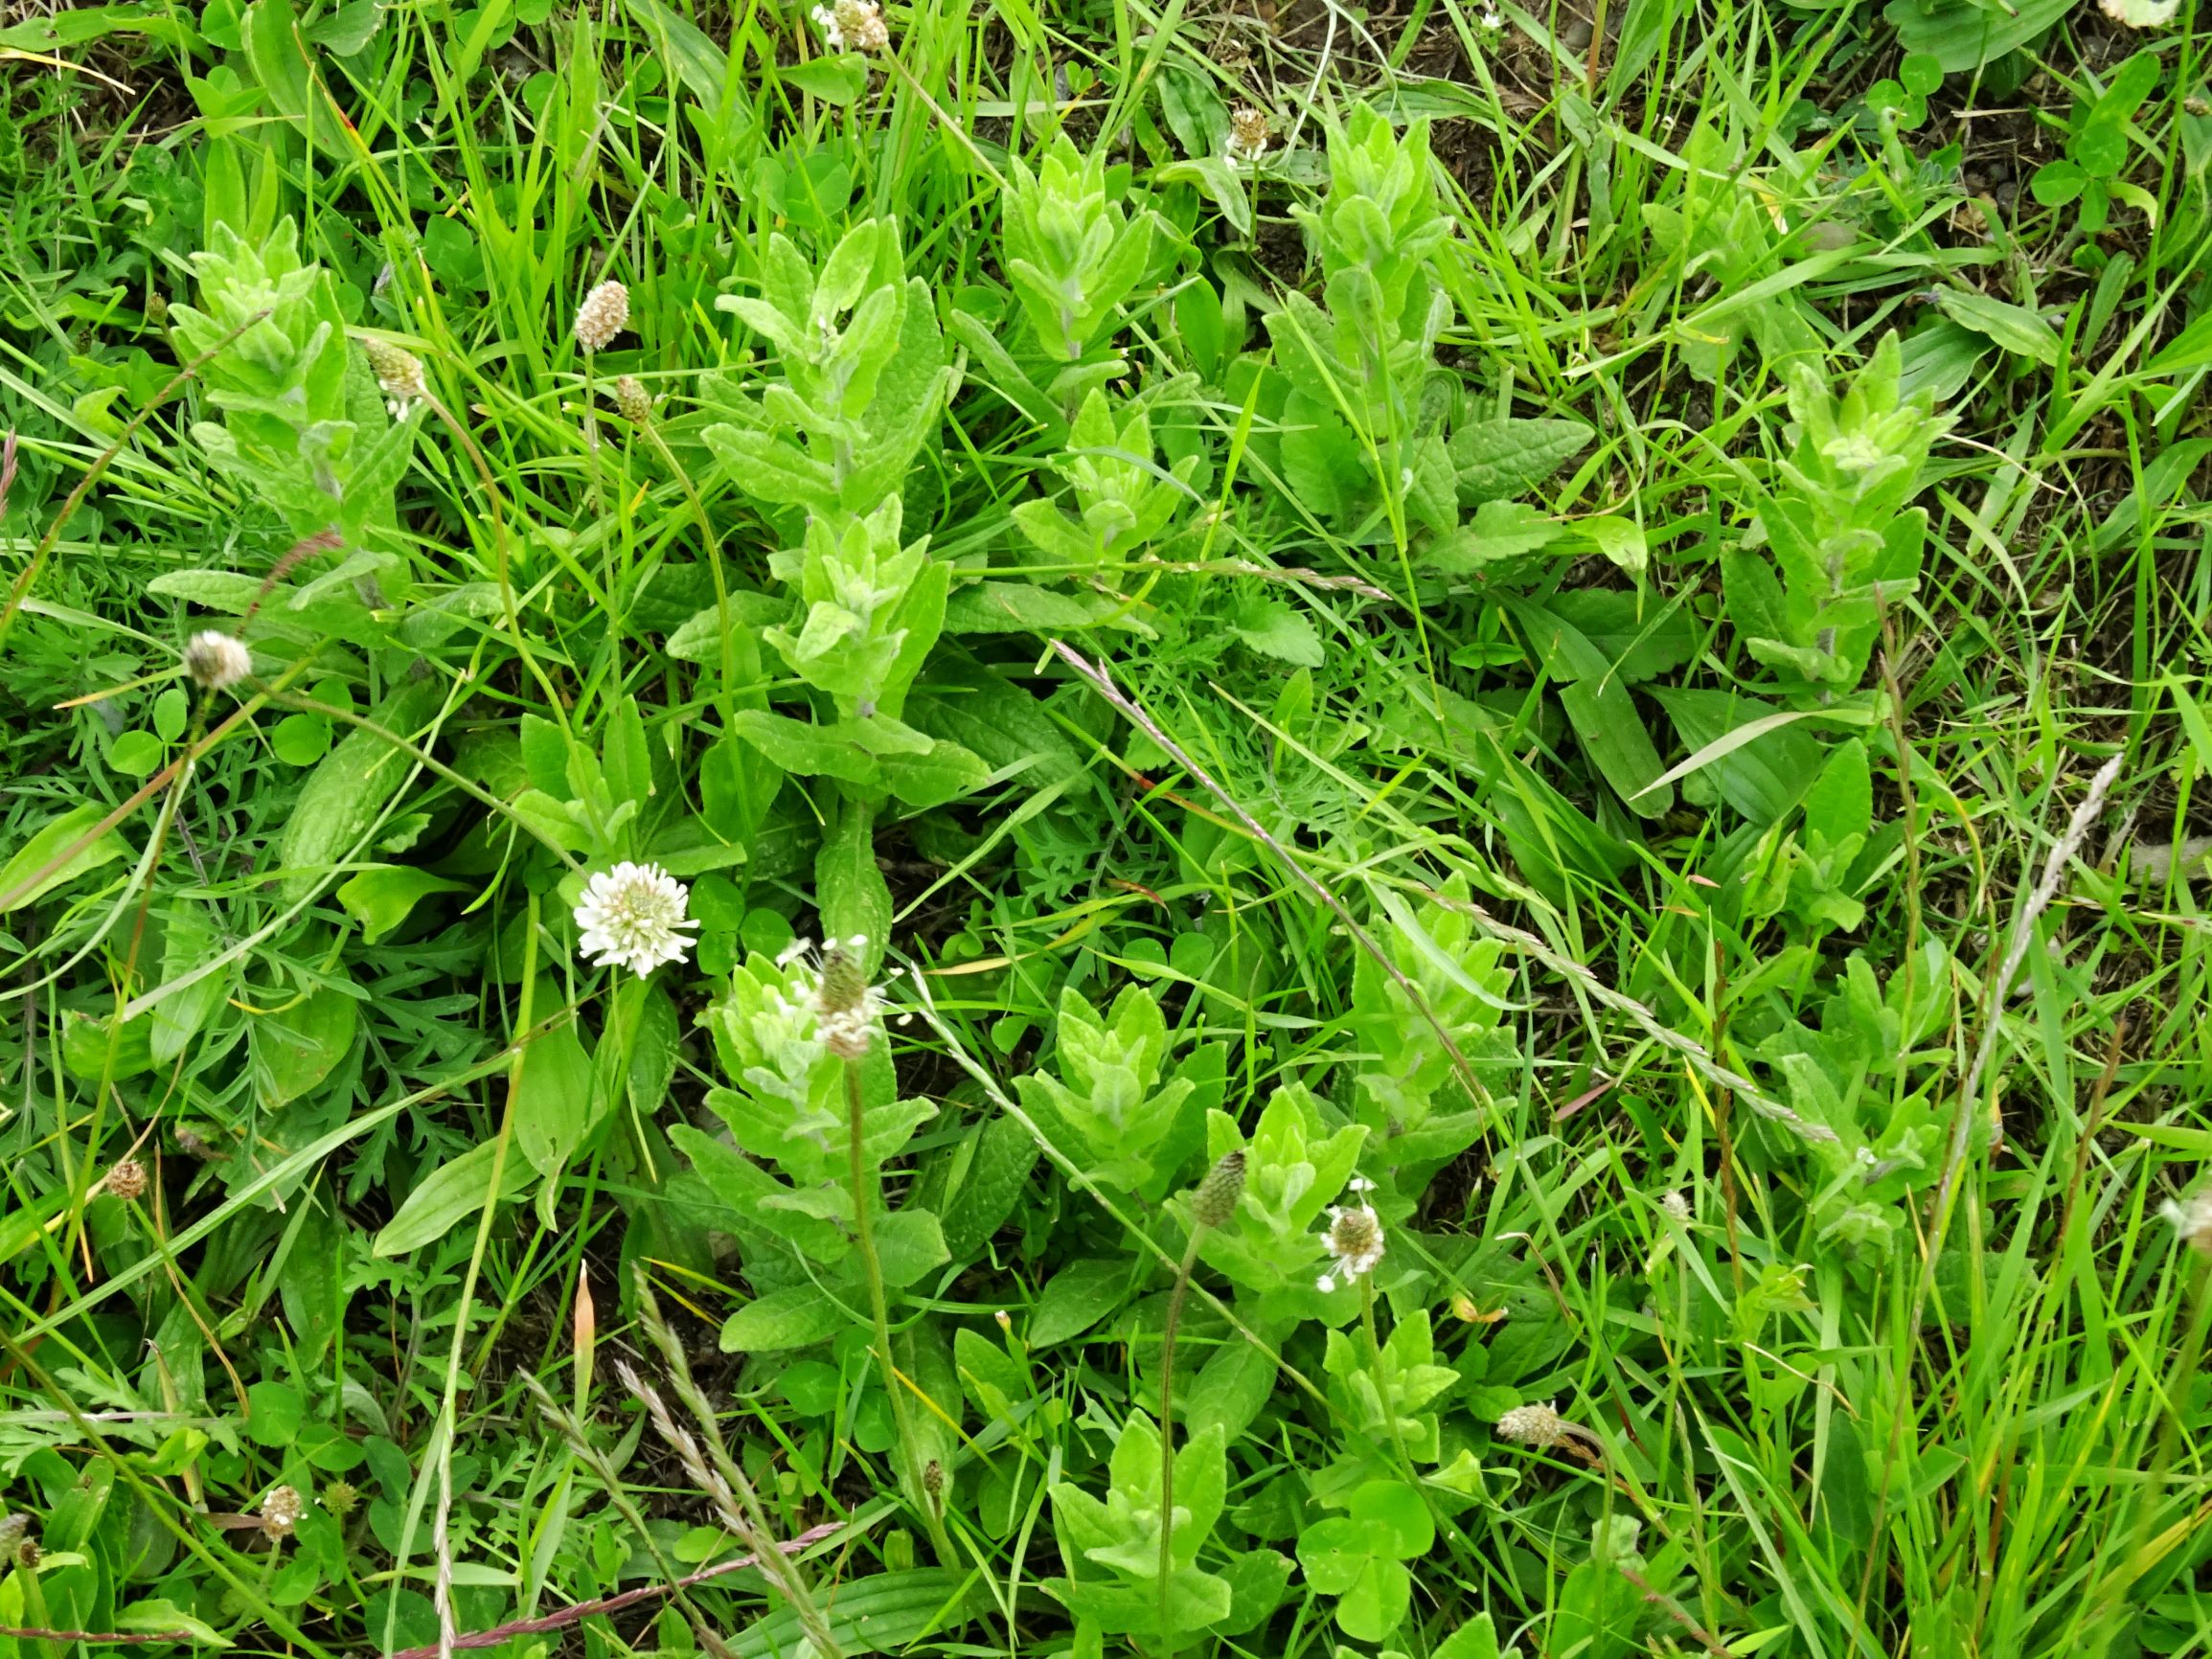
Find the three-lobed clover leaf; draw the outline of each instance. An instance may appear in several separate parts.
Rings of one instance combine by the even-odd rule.
[[[1307,1528],[1297,1540],[1296,1555],[1312,1588],[1336,1598],[1335,1621],[1347,1634],[1361,1641],[1381,1641],[1404,1621],[1410,1604],[1410,1575],[1403,1562],[1425,1556],[1434,1543],[1434,1524],[1419,1493],[1401,1482],[1374,1481],[1360,1487],[1352,1496],[1349,1514],[1321,1521]]]

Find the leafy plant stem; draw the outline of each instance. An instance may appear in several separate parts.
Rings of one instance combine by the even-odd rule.
[[[1173,1547],[1174,1442],[1173,1405],[1175,1349],[1183,1305],[1207,1226],[1194,1217],[1190,1238],[1176,1272],[1163,1326],[1159,1426],[1161,1460],[1157,1595],[1163,1654],[1173,1659],[1175,1635],[1168,1615]]]
[[[849,1058],[843,1061],[848,1110],[850,1178],[855,1216],[855,1239],[867,1278],[875,1330],[878,1360],[892,1407],[907,1491],[921,1511],[940,1562],[950,1567],[957,1559],[935,1502],[924,1489],[917,1441],[892,1348],[887,1298],[874,1237],[872,1212],[878,1189],[867,1167],[863,1148],[864,1111],[859,1061]]]
[[[1418,1479],[1402,1440],[1389,1372],[1389,1363],[1379,1338],[1375,1309],[1375,1296],[1372,1273],[1358,1275],[1361,1324],[1371,1362],[1377,1374],[1377,1385],[1393,1447],[1400,1465],[1411,1478]]]

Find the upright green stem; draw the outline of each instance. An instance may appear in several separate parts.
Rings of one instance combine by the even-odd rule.
[[[1375,1298],[1372,1273],[1358,1275],[1361,1299],[1361,1323],[1377,1382],[1377,1386],[1391,1442],[1401,1466],[1409,1476],[1413,1474],[1413,1466],[1402,1442],[1388,1364],[1379,1338],[1374,1307]]]
[[[941,1564],[950,1567],[956,1559],[934,1497],[926,1489],[902,1378],[896,1366],[891,1342],[887,1299],[873,1233],[872,1211],[878,1193],[865,1162],[862,1144],[864,1112],[859,1060],[847,1058],[844,1062],[849,1122],[850,1180],[855,1214],[855,1236],[867,1277],[875,1328],[877,1355],[885,1390],[890,1398],[908,1494],[920,1509]]]
[[[1161,1453],[1160,1508],[1157,1594],[1163,1653],[1171,1659],[1174,1650],[1174,1635],[1169,1616],[1170,1585],[1173,1563],[1174,1472],[1174,1449],[1173,1403],[1175,1348],[1183,1304],[1206,1229],[1204,1223],[1194,1220],[1188,1244],[1178,1268],[1166,1313],[1163,1336],[1159,1427]]]

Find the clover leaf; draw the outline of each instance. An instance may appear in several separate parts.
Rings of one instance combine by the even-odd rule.
[[[1335,1621],[1345,1633],[1361,1641],[1380,1641],[1402,1625],[1410,1604],[1410,1575],[1402,1562],[1424,1556],[1434,1543],[1434,1525],[1418,1492],[1402,1483],[1374,1480],[1354,1492],[1347,1516],[1323,1520],[1305,1530],[1295,1549],[1310,1583],[1320,1592],[1336,1597]]]

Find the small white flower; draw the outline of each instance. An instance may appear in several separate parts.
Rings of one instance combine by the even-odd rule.
[[[642,978],[665,963],[682,962],[695,942],[681,931],[699,925],[687,918],[688,888],[658,866],[626,861],[591,877],[573,916],[580,930],[579,947],[599,966],[628,966]]]
[[[882,16],[878,0],[834,0],[833,6],[817,5],[811,11],[812,18],[823,31],[825,42],[831,50],[874,53],[885,51],[890,43],[888,28]]]
[[[304,1511],[304,1501],[298,1489],[288,1485],[278,1485],[270,1489],[264,1498],[260,1516],[262,1531],[273,1540],[290,1535]]]
[[[1322,1239],[1334,1260],[1334,1276],[1347,1282],[1368,1273],[1380,1263],[1384,1254],[1384,1231],[1376,1211],[1363,1203],[1356,1207],[1332,1206],[1328,1211],[1329,1224]]]
[[[1688,1201],[1679,1191],[1668,1191],[1661,1195],[1658,1201],[1662,1209],[1676,1219],[1688,1222],[1693,1215]]]
[[[385,394],[387,410],[396,419],[404,418],[416,402],[428,399],[429,394],[422,363],[410,352],[381,340],[369,338],[362,341],[365,352],[381,391]]]
[[[1478,20],[1479,27],[1486,33],[1494,34],[1501,34],[1506,24],[1501,12],[1494,8],[1485,10]]]
[[[1225,151],[1225,158],[1230,164],[1256,163],[1264,157],[1268,148],[1269,136],[1267,118],[1261,110],[1240,106],[1230,115],[1231,129]]]
[[[803,994],[814,1026],[814,1037],[832,1054],[842,1059],[860,1059],[869,1050],[877,1023],[882,1018],[888,1001],[879,988],[864,979],[859,966],[865,957],[869,940],[862,934],[844,940],[830,940],[816,958],[810,941],[796,938],[777,958],[777,966],[785,968],[803,961],[812,981],[810,989],[803,984],[793,989]]]
[[[202,689],[211,692],[222,690],[247,677],[252,671],[251,653],[235,636],[212,628],[194,635],[184,649],[183,660],[188,675]]]
[[[2212,1188],[2208,1188],[2178,1203],[2170,1200],[2161,1205],[2159,1213],[2162,1218],[2174,1224],[2184,1242],[2201,1254],[2212,1256]]]
[[[2179,0],[2100,0],[2100,9],[2108,18],[2127,28],[2140,30],[2165,27],[2173,22],[2180,9]]]
[[[1348,1190],[1356,1193],[1370,1192],[1376,1190],[1377,1184],[1374,1180],[1355,1173],[1347,1183]]]

